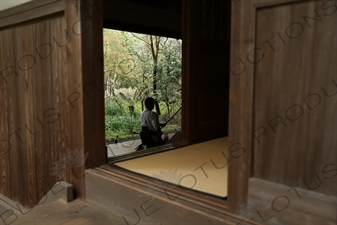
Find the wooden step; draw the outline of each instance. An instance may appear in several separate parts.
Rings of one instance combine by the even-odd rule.
[[[3,196],[0,196],[0,225],[37,225],[41,224],[62,225],[90,225],[94,224],[107,225],[126,225],[122,218],[107,212],[103,209],[92,205],[79,199],[73,200],[73,186],[63,181],[56,184],[39,203],[38,205],[31,209],[27,209],[10,200]]]
[[[34,208],[26,208],[21,205],[17,202],[13,201],[2,195],[0,195],[0,224],[14,224],[12,225],[21,224],[40,224],[36,222],[28,223],[31,221],[39,221],[43,218],[56,214],[58,211],[57,207],[52,207],[55,205],[66,205],[74,200],[73,191],[73,186],[66,182],[62,181],[55,184],[51,190],[47,192],[45,196],[40,200]]]
[[[177,224],[192,225],[219,224],[223,225],[246,224],[258,224],[251,221],[243,221],[239,216],[228,213],[226,209],[226,204],[225,200],[202,194],[183,188],[129,172],[122,169],[106,165],[96,169],[90,169],[86,171],[86,202],[92,204],[116,215],[120,215],[125,224],[151,225],[154,224],[177,225]]]

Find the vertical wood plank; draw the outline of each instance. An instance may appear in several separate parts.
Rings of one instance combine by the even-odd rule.
[[[7,139],[10,143],[11,147],[8,153],[9,157],[8,165],[11,173],[16,175],[8,177],[8,181],[11,189],[9,197],[13,200],[23,203],[24,201],[24,194],[22,190],[23,185],[25,177],[23,171],[23,163],[21,155],[21,149],[24,140],[21,135],[22,129],[20,121],[20,117],[19,113],[12,113],[15,112],[21,112],[18,89],[19,85],[19,77],[23,74],[19,70],[17,66],[16,51],[17,51],[16,42],[16,28],[7,28],[2,31],[4,44],[2,49],[3,55],[3,60],[5,72],[5,93],[7,104],[7,109],[8,137]]]
[[[68,96],[72,101],[72,95],[68,93],[66,80],[68,75],[67,50],[67,47],[71,42],[70,32],[66,28],[65,14],[57,14],[50,17],[50,23],[51,41],[53,48],[53,53],[51,56],[51,66],[52,74],[51,81],[53,85],[52,102],[47,115],[50,115],[48,120],[54,133],[50,137],[52,143],[51,150],[50,174],[48,181],[49,189],[58,181],[63,179],[71,183],[70,176],[71,171],[67,171],[66,165],[64,163],[60,163],[59,167],[55,167],[57,163],[66,161],[70,159],[70,142],[69,131],[67,126],[69,119],[66,106],[70,103],[67,100]],[[66,174],[66,178],[62,176]]]
[[[36,173],[35,178],[37,181],[37,203],[41,200],[48,191],[50,189],[48,185],[52,160],[51,159],[52,152],[55,148],[51,136],[54,130],[52,125],[50,123],[51,119],[48,117],[50,113],[49,109],[53,107],[53,80],[52,78],[54,74],[51,67],[52,63],[52,54],[54,54],[54,47],[51,41],[51,32],[49,20],[49,16],[35,21],[33,25],[35,27],[34,32],[34,38],[33,49],[36,56],[35,72],[34,76],[35,82],[34,94],[35,98],[34,106],[39,126],[36,125],[38,133],[34,136],[35,140],[36,160]]]
[[[247,49],[254,49],[255,22],[255,13],[253,5],[253,1],[239,1],[237,2],[232,2],[232,14],[231,37],[230,88],[229,133],[229,149],[230,153],[228,165],[228,195],[229,211],[236,212],[240,204],[246,202],[248,190],[248,181],[251,171],[250,159],[252,138],[251,136],[252,124],[252,118],[251,116],[253,112],[252,108],[253,98],[253,80],[252,76],[254,67],[250,65],[246,66],[241,64],[242,57],[246,57]]]
[[[89,89],[84,90],[85,85],[83,81],[84,76],[89,83],[94,80],[98,87],[103,85],[103,72],[98,71],[103,68],[102,50],[99,48],[102,41],[102,29],[95,25],[93,16],[89,8],[83,10],[86,15],[81,15],[81,4],[85,5],[87,1],[75,1],[64,1],[66,9],[65,13],[61,13],[51,16],[26,22],[1,30],[1,39],[2,47],[0,54],[2,55],[0,65],[9,68],[5,73],[7,79],[2,81],[0,90],[2,102],[0,106],[5,108],[6,113],[1,115],[0,121],[6,120],[1,127],[0,137],[6,136],[11,144],[11,151],[5,156],[9,158],[6,163],[1,164],[2,171],[0,179],[5,179],[0,189],[2,194],[7,194],[9,198],[25,206],[30,207],[34,206],[54,184],[59,179],[65,180],[73,184],[79,198],[84,198],[84,172],[85,164],[77,165],[75,161],[71,161],[71,168],[64,162],[75,155],[79,158],[84,159],[84,146],[88,145],[93,154],[101,154],[93,162],[94,166],[104,164],[106,160],[104,129],[104,114],[98,115],[93,108],[99,108],[103,113],[104,105],[103,92],[94,92]],[[82,40],[86,40],[87,44],[91,43],[91,50],[85,53],[97,55],[95,63],[90,62],[91,55],[86,56],[87,69],[92,71],[83,76],[82,71]],[[84,38],[89,19],[93,28],[89,36]],[[52,168],[57,162],[62,164],[62,168],[55,168],[59,174],[52,174]],[[91,127],[95,127],[96,139],[91,136]],[[92,111],[85,114],[83,110],[83,104]],[[84,134],[85,126],[87,127],[87,144],[84,139]],[[90,121],[86,125],[83,120],[85,116]],[[94,38],[98,40],[98,45],[94,46]],[[10,187],[11,192],[7,191],[5,186]],[[93,116],[97,117],[96,121],[92,121]],[[17,174],[10,178],[9,174]],[[3,156],[0,160],[6,160]],[[94,78],[92,74],[98,75]]]
[[[336,31],[330,32],[335,25],[337,14],[326,17],[321,7],[323,3],[315,1],[307,1],[299,3],[290,3],[275,7],[258,9],[257,20],[256,46],[260,46],[265,58],[255,66],[255,84],[254,109],[255,113],[254,118],[254,130],[266,132],[254,141],[254,177],[291,186],[298,184],[299,188],[308,189],[306,183],[317,192],[326,194],[335,195],[336,186],[327,180],[317,187],[319,180],[315,174],[320,173],[325,166],[335,160],[337,144],[336,138],[337,134],[335,110],[332,108],[337,108],[336,101],[325,95],[321,88],[329,88],[333,94],[337,92],[333,80],[337,78],[337,69],[333,64],[327,63],[326,59],[336,57],[336,41],[332,41],[336,35]],[[319,103],[315,109],[310,109],[306,103],[313,104],[313,99],[319,99]],[[260,45],[270,38],[270,45]],[[287,16],[292,12],[296,12],[291,17]],[[308,17],[317,19],[304,19]],[[278,33],[283,38],[279,38]],[[283,18],[280,22],[279,18]]]
[[[182,124],[183,142],[187,144],[191,142],[191,139],[194,135],[195,129],[194,125],[196,121],[195,109],[194,108],[196,104],[195,99],[192,94],[195,93],[196,84],[195,86],[196,78],[190,74],[196,74],[196,68],[190,65],[195,60],[196,56],[196,50],[195,46],[196,42],[196,38],[191,38],[196,36],[196,28],[195,17],[197,8],[196,7],[195,1],[187,0],[182,1],[183,16],[182,41],[183,39],[182,48],[182,59],[184,62],[182,68],[182,86],[183,84],[182,93]]]
[[[65,126],[68,131],[69,145],[69,150],[79,150],[76,156],[82,159],[84,158],[84,136],[83,129],[84,131],[83,110],[83,87],[82,72],[83,74],[82,65],[82,36],[85,35],[86,31],[81,29],[82,22],[80,12],[81,0],[67,0],[65,3],[65,13],[66,29],[69,33],[71,41],[66,47],[67,51],[67,64],[68,64],[66,76],[64,77],[62,90],[65,90],[65,95],[67,99],[75,93],[78,93],[79,98],[76,102],[75,100],[70,104],[64,100],[62,104],[65,109],[65,116],[69,119]],[[71,173],[67,175],[70,183],[72,183],[78,197],[83,199],[85,197],[84,188],[84,169],[85,165],[78,165],[78,167],[72,169]]]
[[[25,201],[24,205],[26,206],[32,207],[37,200],[36,185],[35,150],[35,142],[34,137],[37,133],[36,129],[38,129],[35,125],[40,126],[34,121],[37,121],[36,114],[34,110],[34,103],[35,99],[34,92],[34,79],[36,58],[33,54],[33,48],[32,44],[35,40],[32,38],[33,26],[31,23],[24,23],[16,27],[18,69],[22,70],[22,74],[19,78],[20,83],[18,87],[20,105],[19,106],[19,110],[21,111],[20,120],[20,125],[22,129],[22,138],[25,140],[20,150],[21,150],[20,155],[22,159],[22,165],[16,165],[22,167],[23,173],[23,188],[27,190],[25,194]]]
[[[294,131],[292,136],[290,131],[275,136],[271,141],[271,135],[265,135],[264,140],[266,144],[262,147],[253,142],[254,129],[260,128],[260,122],[272,119],[280,115],[283,107],[286,112],[288,104],[294,101],[300,102],[311,93],[311,90],[317,91],[328,86],[333,90],[336,86],[333,80],[336,75],[336,68],[327,63],[325,55],[332,52],[331,41],[336,32],[332,32],[332,21],[336,21],[335,15],[327,13],[327,5],[321,5],[329,2],[286,0],[255,0],[248,2],[239,1],[232,3],[231,55],[230,130],[230,144],[233,148],[228,150],[233,153],[229,161],[229,209],[235,213],[239,204],[246,201],[248,179],[252,174],[264,177],[266,179],[292,186],[305,179],[318,183],[315,171],[321,171],[326,162],[330,162],[332,157],[336,157],[336,140],[336,126],[330,125],[337,122],[332,109],[336,107],[336,103],[332,104],[330,96],[321,102],[321,111],[315,116],[307,114],[302,116],[304,122],[288,123]],[[276,35],[280,44],[273,43],[273,47],[266,51],[266,47],[270,47],[271,43],[261,46],[261,42],[269,40],[270,36],[258,36],[269,32],[268,29],[287,30],[287,26],[296,24],[298,28],[303,28],[303,34],[309,30],[310,35],[296,44],[290,44],[289,40]],[[317,12],[322,10],[321,15],[327,15],[332,16],[319,25],[310,27],[305,31],[302,25],[306,23],[304,16],[309,13],[311,17],[317,18]],[[322,190],[335,189],[335,185],[329,184],[321,185]],[[256,24],[256,10],[261,10],[258,18],[259,24]],[[277,11],[290,5],[294,6],[282,11]],[[276,17],[273,23],[269,20],[272,16]],[[264,63],[257,62],[263,56]],[[269,10],[269,16],[263,13]],[[329,135],[323,133],[326,129]],[[317,148],[322,149],[317,154]],[[303,9],[298,8],[302,3]],[[291,60],[292,55],[297,59]],[[290,87],[290,91],[285,90]],[[275,101],[280,104],[275,105]]]
[[[83,95],[84,117],[84,130],[85,152],[88,156],[86,163],[86,168],[91,168],[106,164],[107,154],[105,147],[105,128],[104,97],[104,85],[103,62],[103,6],[101,0],[91,0],[89,1],[83,1],[81,7],[82,30],[88,30],[82,37],[82,49],[83,71]]]
[[[9,139],[9,135],[8,130],[9,127],[7,117],[8,119],[7,104],[6,86],[7,84],[4,78],[5,74],[5,68],[6,68],[4,59],[5,55],[5,51],[0,51],[0,68],[2,69],[0,75],[0,111],[1,109],[0,118],[0,124],[2,125],[0,128],[0,173],[1,171],[0,178],[0,193],[10,198],[10,176],[11,178],[10,172],[9,161],[9,156],[11,149],[11,144],[8,139]],[[3,35],[3,30],[0,30],[0,45],[4,46]]]

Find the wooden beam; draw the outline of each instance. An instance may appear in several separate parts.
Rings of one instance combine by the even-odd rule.
[[[251,140],[252,141],[251,133],[252,129],[253,99],[253,81],[254,67],[248,67],[243,69],[239,59],[247,53],[247,49],[254,49],[255,41],[254,35],[255,33],[255,10],[253,5],[253,1],[241,1],[237,2],[232,2],[232,15],[231,38],[231,61],[230,66],[231,70],[230,83],[229,141],[229,146],[228,178],[228,209],[232,212],[236,212],[239,205],[246,202],[248,190],[248,180],[250,176]]]
[[[0,28],[28,21],[34,19],[52,14],[59,12],[64,11],[65,7],[64,1],[56,0],[51,0],[47,1],[29,2],[28,3],[21,5],[18,6],[14,8],[7,11],[1,12],[0,21]]]
[[[84,141],[85,151],[88,155],[86,163],[86,168],[94,168],[106,164],[107,160],[107,151],[105,145],[105,132],[104,89],[103,46],[103,9],[102,0],[87,0],[81,2],[81,27],[83,35],[81,35],[82,39],[82,63],[83,73],[82,77],[83,83],[83,105],[84,109],[83,113],[84,119]]]
[[[66,102],[62,103],[67,121],[65,125],[66,129],[69,133],[67,135],[70,150],[78,150],[77,157],[83,160],[84,156],[84,137],[83,104],[80,99],[83,95],[83,83],[82,76],[83,72],[82,63],[82,40],[83,32],[81,28],[81,12],[80,8],[81,0],[65,0],[65,17],[66,29],[68,32],[70,41],[69,44],[65,47],[67,51],[67,74],[63,74],[64,77],[62,90],[67,97],[71,96],[76,92],[76,96],[80,96],[79,100],[72,104],[71,105]],[[72,173],[67,175],[65,179],[74,186],[76,197],[83,199],[84,197],[84,165],[82,164],[77,167],[72,169]]]

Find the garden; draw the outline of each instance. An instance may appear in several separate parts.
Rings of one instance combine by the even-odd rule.
[[[159,115],[160,122],[164,123],[173,116],[174,116],[163,130],[163,133],[169,133],[181,130],[181,61],[182,44],[181,40],[171,38],[106,29],[104,29],[104,75],[105,97],[105,122],[106,142],[122,141],[139,137],[140,128],[140,114],[145,109],[144,100],[148,97],[155,97],[156,103],[154,111]]]

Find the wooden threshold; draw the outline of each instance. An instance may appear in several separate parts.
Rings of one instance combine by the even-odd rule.
[[[205,207],[221,213],[225,210],[227,210],[227,204],[226,199],[222,198],[216,197],[212,195],[200,192],[176,185],[163,181],[140,174],[112,165],[106,165],[99,168],[114,175],[115,176],[131,182],[154,190],[160,191],[164,193],[170,193],[171,196],[178,196],[182,199],[191,203]]]
[[[112,157],[109,159],[108,166],[102,166],[101,169],[107,170],[120,178],[124,179],[142,186],[150,187],[155,190],[160,190],[163,192],[169,192],[174,194],[174,196],[179,196],[179,198],[182,198],[187,201],[191,201],[198,204],[204,204],[209,205],[206,207],[214,207],[214,211],[215,210],[219,212],[227,209],[227,195],[222,195],[224,196],[214,194],[211,192],[193,189],[188,186],[186,187],[171,183],[164,180],[157,179],[147,174],[142,174],[137,172],[137,170],[133,170],[126,167],[119,166],[119,164],[114,164],[121,161],[128,160],[163,152],[171,150],[179,150],[179,148],[175,148],[175,146],[184,147],[181,142],[179,146],[176,143],[174,147],[173,144],[169,144],[149,149],[138,151],[130,154],[124,155],[117,157]],[[209,141],[205,143],[212,142]]]
[[[107,163],[111,165],[115,163],[123,161],[137,158],[150,155],[153,154],[167,151],[172,150],[176,148],[172,143],[168,144],[165,144],[165,145],[147,149],[141,150],[123,155],[111,157],[108,157],[107,162]]]
[[[238,215],[228,212],[226,200],[194,191],[193,190],[157,180],[143,175],[137,174],[115,166],[104,165],[93,170],[87,170],[86,188],[87,190],[87,201],[99,206],[107,209],[124,217],[128,220],[137,221],[133,209],[140,211],[137,205],[150,199],[153,205],[152,211],[155,209],[164,209],[150,216],[157,223],[164,220],[169,224],[178,224],[171,221],[184,222],[186,225],[190,221],[194,221],[192,224],[198,221],[204,224],[226,224],[230,225],[241,224],[262,224],[257,222],[249,220],[244,220]],[[166,217],[170,214],[170,218]],[[108,200],[113,198],[113,201]]]

